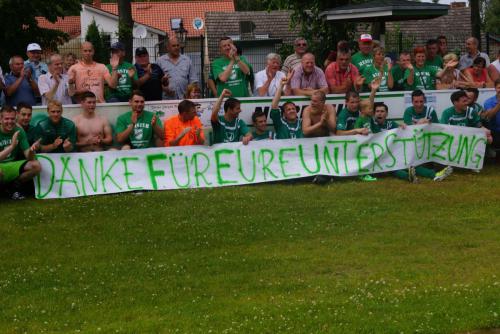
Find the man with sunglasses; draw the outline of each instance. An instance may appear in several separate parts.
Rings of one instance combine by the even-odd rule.
[[[294,40],[294,53],[288,56],[285,60],[283,64],[282,71],[286,74],[293,69],[293,68],[301,63],[301,59],[303,55],[307,52],[307,42],[304,38],[300,37]]]

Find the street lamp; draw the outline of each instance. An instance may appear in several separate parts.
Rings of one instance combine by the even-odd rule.
[[[184,28],[182,20],[179,24],[179,28],[175,30],[175,34],[177,39],[181,46],[181,54],[184,54],[184,51],[185,43],[188,31]]]

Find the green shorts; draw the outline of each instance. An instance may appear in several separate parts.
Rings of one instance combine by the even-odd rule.
[[[27,162],[26,160],[19,160],[17,161],[16,161],[0,163],[0,183],[8,183],[13,181],[18,178],[21,173],[24,166]]]

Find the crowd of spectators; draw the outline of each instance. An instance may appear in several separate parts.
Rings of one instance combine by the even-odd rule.
[[[446,37],[442,36],[428,41],[425,46],[415,47],[411,52],[401,52],[396,62],[388,58],[384,49],[368,34],[362,34],[358,42],[360,50],[353,54],[346,41],[338,42],[338,49],[325,60],[324,70],[318,66],[314,55],[308,51],[307,41],[301,37],[295,40],[293,53],[281,65],[281,57],[274,53],[268,55],[265,69],[254,74],[252,66],[228,37],[220,39],[220,57],[212,61],[208,87],[218,99],[212,109],[211,120],[214,143],[242,141],[247,146],[252,140],[285,139],[339,135],[365,135],[408,125],[437,122],[454,125],[484,128],[489,142],[495,147],[500,147],[500,57],[491,63],[487,55],[478,50],[478,42],[474,37],[466,40],[467,53],[460,57],[447,51]],[[135,65],[125,61],[125,47],[121,42],[112,43],[110,63],[106,65],[94,62],[94,48],[88,41],[82,44],[80,61],[72,54],[65,55],[51,54],[46,65],[41,59],[42,49],[36,42],[27,46],[27,61],[17,54],[9,60],[10,72],[0,78],[0,88],[6,99],[0,113],[0,184],[13,184],[12,198],[23,198],[23,185],[41,171],[35,152],[55,153],[147,148],[157,146],[203,145],[207,140],[197,113],[198,104],[189,100],[201,98],[201,91],[190,58],[181,54],[179,41],[170,38],[167,48],[168,53],[151,64],[147,48],[135,49]],[[389,109],[384,103],[374,103],[375,93],[393,90],[412,90],[412,106],[405,111],[403,124],[387,120]],[[252,114],[253,132],[238,116],[241,111],[239,97],[273,96],[270,117],[273,121],[273,130],[267,126],[267,115],[261,111]],[[451,94],[451,107],[443,111],[439,121],[433,108],[426,106],[424,90],[443,89],[459,89]],[[163,122],[155,113],[145,110],[145,102],[162,99],[182,100],[178,106],[179,114]],[[95,113],[96,103],[128,102],[131,110],[119,116],[114,130],[108,119]],[[419,167],[399,172],[395,176],[415,181],[418,174],[439,181],[451,174],[451,166],[437,172]],[[280,102],[290,95],[309,96],[311,101],[299,118],[294,102],[286,101],[280,108]],[[35,125],[31,125],[32,106],[46,105],[48,117]],[[325,101],[328,93],[345,94],[345,106],[341,111]],[[63,117],[63,105],[79,102],[82,112],[71,120]],[[477,104],[478,88],[494,87],[497,93],[482,105]],[[360,99],[360,92],[371,92],[368,99]],[[369,181],[376,179],[368,174],[362,178]],[[323,182],[325,178],[317,177],[316,182]],[[224,113],[218,113],[222,106]]]

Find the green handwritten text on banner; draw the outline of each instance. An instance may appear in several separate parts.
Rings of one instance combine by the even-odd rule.
[[[283,180],[316,175],[348,176],[386,172],[419,165],[426,162],[436,162],[440,164],[472,169],[482,169],[486,140],[483,130],[434,124],[408,127],[404,130],[398,129],[367,136],[338,136],[302,139],[263,141],[252,142],[246,146],[239,143],[220,144],[211,147],[201,146],[87,153],[55,154],[39,154],[38,159],[42,165],[42,172],[35,181],[36,197],[40,199],[73,197],[141,190],[156,190],[228,186]]]

